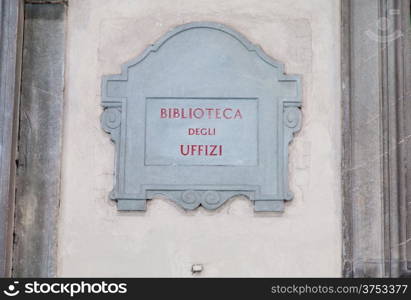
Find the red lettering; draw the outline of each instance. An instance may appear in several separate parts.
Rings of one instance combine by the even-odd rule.
[[[193,156],[195,151],[197,151],[194,149],[197,149],[197,145],[190,145],[191,147],[191,156]]]
[[[180,116],[180,112],[178,108],[174,108],[173,111],[173,118],[179,118]]]
[[[186,151],[183,151],[184,145],[180,145],[180,152],[183,156],[187,156],[189,152],[189,147],[187,144],[186,149]]]
[[[234,116],[234,119],[238,119],[236,118],[242,119],[242,115],[239,109],[238,108]]]
[[[181,117],[182,119],[186,119],[187,117],[186,118],[184,107],[182,110]]]
[[[199,119],[203,118],[204,114],[204,110],[200,108],[196,108],[193,112],[195,118]],[[200,112],[200,114],[197,114],[197,112]]]
[[[216,114],[215,115],[216,120],[217,119],[221,119],[220,111],[221,110],[217,108],[218,109],[215,109]]]
[[[216,128],[188,128],[188,135],[216,135]]]
[[[215,145],[210,145],[211,148],[212,146],[210,154],[208,155],[212,156],[216,156],[216,154],[214,153],[216,149],[217,146]]]
[[[208,108],[206,109],[208,113],[208,119],[211,119],[211,117],[213,109],[212,108]]]
[[[242,119],[243,117],[240,109],[236,109],[234,116],[233,113],[234,109],[232,108],[172,108],[160,108],[160,118],[162,119],[166,118],[167,119],[205,119],[203,118],[212,119]]]
[[[223,110],[223,115],[225,119],[231,119],[232,117],[232,115],[228,116],[227,114],[227,110],[228,111],[232,112],[232,109],[231,108],[227,108]]]
[[[186,156],[222,156],[223,149],[223,145],[180,145],[180,151],[181,155]]]

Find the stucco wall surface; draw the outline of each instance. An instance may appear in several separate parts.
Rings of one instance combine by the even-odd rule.
[[[191,264],[203,264],[204,270],[199,276],[341,276],[340,161],[340,138],[339,1],[335,0],[200,0],[70,0],[68,11],[64,134],[63,147],[62,194],[59,222],[58,276],[191,276]],[[290,147],[290,188],[295,194],[294,200],[288,202],[284,213],[255,213],[251,202],[243,196],[231,199],[216,211],[208,211],[202,208],[192,211],[185,211],[167,199],[155,199],[148,202],[147,212],[118,212],[108,195],[113,185],[114,159],[114,146],[100,125],[101,106],[100,87],[102,75],[120,73],[122,64],[135,57],[175,26],[194,21],[210,21],[223,23],[242,33],[250,41],[261,46],[268,55],[285,64],[286,74],[302,74],[303,90],[303,125]]]

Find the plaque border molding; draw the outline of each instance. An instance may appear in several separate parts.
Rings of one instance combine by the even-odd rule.
[[[158,195],[164,195],[178,204],[186,210],[196,209],[200,205],[208,209],[215,209],[223,204],[227,200],[236,195],[244,195],[254,202],[255,211],[284,211],[284,201],[290,200],[294,197],[288,186],[288,147],[292,140],[294,134],[300,130],[302,117],[301,110],[301,79],[299,75],[289,75],[284,73],[284,65],[268,56],[260,46],[251,43],[240,33],[220,23],[208,22],[193,22],[178,26],[164,35],[155,43],[151,45],[140,55],[122,65],[120,74],[103,76],[101,89],[103,112],[101,116],[102,127],[110,136],[115,145],[116,159],[115,164],[114,187],[110,195],[111,199],[117,201],[117,210],[146,210],[146,201]],[[128,78],[128,69],[140,63],[151,54],[157,52],[168,40],[185,31],[200,28],[207,28],[220,31],[233,37],[245,47],[249,52],[253,53],[266,63],[276,69],[278,82],[296,82],[296,90],[295,95],[282,97],[277,100],[279,104],[279,124],[283,125],[283,130],[278,133],[279,144],[283,149],[279,149],[282,160],[278,160],[278,175],[281,180],[279,189],[284,191],[278,195],[261,195],[259,186],[251,187],[237,186],[235,190],[229,189],[223,185],[211,186],[197,186],[185,192],[183,188],[178,186],[164,188],[160,185],[150,188],[142,185],[143,192],[139,194],[130,194],[124,193],[124,166],[125,132],[121,125],[125,123],[126,114],[121,112],[126,111],[126,86]],[[219,201],[206,201],[207,197],[213,197]],[[196,199],[188,202],[188,198]]]

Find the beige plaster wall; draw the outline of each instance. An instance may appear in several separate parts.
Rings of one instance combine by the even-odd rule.
[[[200,276],[340,276],[341,263],[340,129],[339,0],[104,0],[70,0],[68,12],[68,27],[62,184],[62,194],[59,227],[58,276],[191,276],[191,265],[198,262],[205,266]],[[146,212],[117,212],[115,205],[107,196],[113,185],[114,147],[108,136],[100,127],[100,81],[103,74],[120,73],[121,64],[133,58],[173,27],[190,21],[214,21],[229,25],[263,48],[268,55],[284,63],[287,74],[301,74],[303,78],[303,126],[290,147],[290,187],[295,195],[294,201],[287,203],[285,213],[254,213],[252,204],[248,199],[240,197],[231,200],[216,211],[208,211],[202,208],[187,213],[166,198],[149,201]]]

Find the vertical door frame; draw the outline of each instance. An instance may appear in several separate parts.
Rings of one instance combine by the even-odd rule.
[[[411,275],[411,196],[407,188],[411,183],[410,177],[411,151],[411,122],[407,122],[411,113],[411,93],[410,4],[410,0],[341,0],[341,28],[342,32],[341,51],[343,132],[342,137],[343,147],[342,162],[343,210],[343,277],[402,277]]]
[[[57,275],[57,222],[60,197],[60,180],[64,86],[65,44],[66,0],[0,0],[0,252],[0,277],[52,277]]]
[[[14,209],[15,173],[15,166],[18,117],[18,111],[20,88],[20,76],[21,60],[24,5],[23,0],[2,0],[0,3],[0,252],[0,277],[11,276],[11,271]]]
[[[57,277],[58,218],[60,205],[60,185],[62,156],[64,97],[64,83],[67,1],[35,1],[25,1],[24,39],[23,46],[20,105],[19,106],[19,121],[15,200],[12,264],[12,277]]]

